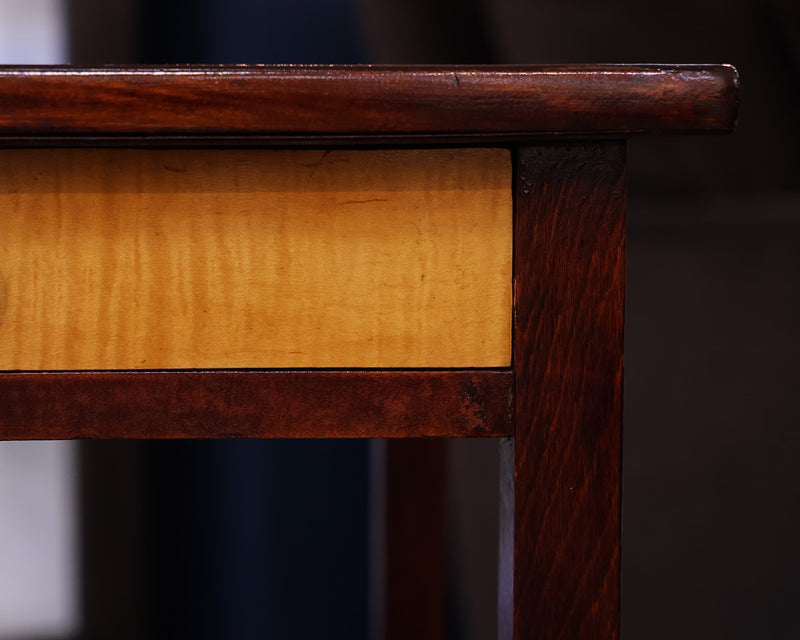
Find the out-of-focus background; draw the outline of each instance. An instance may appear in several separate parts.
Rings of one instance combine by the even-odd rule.
[[[740,126],[733,136],[630,141],[624,460],[623,638],[800,638],[800,546],[800,162],[800,13],[794,0],[713,0],[671,3],[486,0],[0,0],[0,63],[355,62],[400,63],[730,62],[739,68],[742,79]],[[380,478],[374,442],[176,442],[4,443],[0,448],[0,638],[369,638],[371,520],[368,508]],[[451,566],[448,637],[473,640],[495,637],[498,443],[463,440],[447,444],[448,543]]]

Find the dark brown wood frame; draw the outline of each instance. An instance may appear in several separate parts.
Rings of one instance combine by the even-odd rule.
[[[415,68],[336,67],[0,68],[0,146],[165,146],[504,145],[516,149],[513,366],[503,370],[355,371],[11,372],[0,374],[0,435],[3,439],[233,437],[507,437],[501,537],[500,638],[617,638],[620,624],[620,497],[624,276],[625,136],[732,130],[736,122],[738,78],[732,66],[604,66],[472,68],[457,67]],[[443,633],[433,614],[434,627],[429,638]]]

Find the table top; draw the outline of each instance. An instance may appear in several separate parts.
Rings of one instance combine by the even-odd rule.
[[[731,131],[735,126],[738,109],[738,73],[730,65],[602,65],[469,67],[299,66],[238,65],[234,66],[102,67],[98,68],[10,66],[0,68],[0,145],[16,145],[150,143],[154,140],[182,144],[244,141],[284,145],[323,144],[505,143],[546,138],[593,138]]]

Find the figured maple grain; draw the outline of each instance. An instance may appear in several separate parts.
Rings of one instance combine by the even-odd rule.
[[[617,638],[619,633],[620,501],[624,272],[625,146],[622,142],[541,145],[523,148],[519,153],[515,239],[515,326],[514,337],[515,415],[514,558],[514,640],[533,638],[571,640]]]
[[[0,274],[5,283],[4,312],[0,318],[0,370],[366,367],[496,367],[510,364],[512,221],[511,161],[507,149],[337,151],[54,149],[0,151]]]
[[[382,438],[439,436],[454,437],[495,437],[511,434],[511,373],[507,370],[449,371],[221,371],[0,373],[0,440],[92,438],[314,438],[359,437]]]
[[[403,143],[428,139],[463,139],[472,136],[517,140],[532,135],[596,135],[731,130],[737,117],[738,74],[728,65],[602,65],[470,67],[249,66],[119,67],[81,68],[59,67],[8,67],[0,69],[0,143],[51,145],[56,137],[83,139],[86,144],[97,144],[105,137],[157,136],[174,138],[177,144],[186,144],[187,137],[264,138],[275,144],[295,144],[304,141],[374,144],[393,140]]]

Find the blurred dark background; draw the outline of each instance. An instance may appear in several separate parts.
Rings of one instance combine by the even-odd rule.
[[[73,63],[545,63],[596,62],[733,63],[742,77],[740,126],[732,136],[630,141],[624,460],[623,638],[799,638],[800,537],[800,209],[800,13],[794,1],[719,0],[669,3],[493,0],[74,0],[69,3],[70,56]],[[365,442],[231,442],[82,443],[85,636],[95,638],[367,638],[369,633],[370,463],[376,446]],[[497,443],[465,441],[447,443],[448,536],[451,564],[450,638],[493,638],[495,624],[497,489]]]

